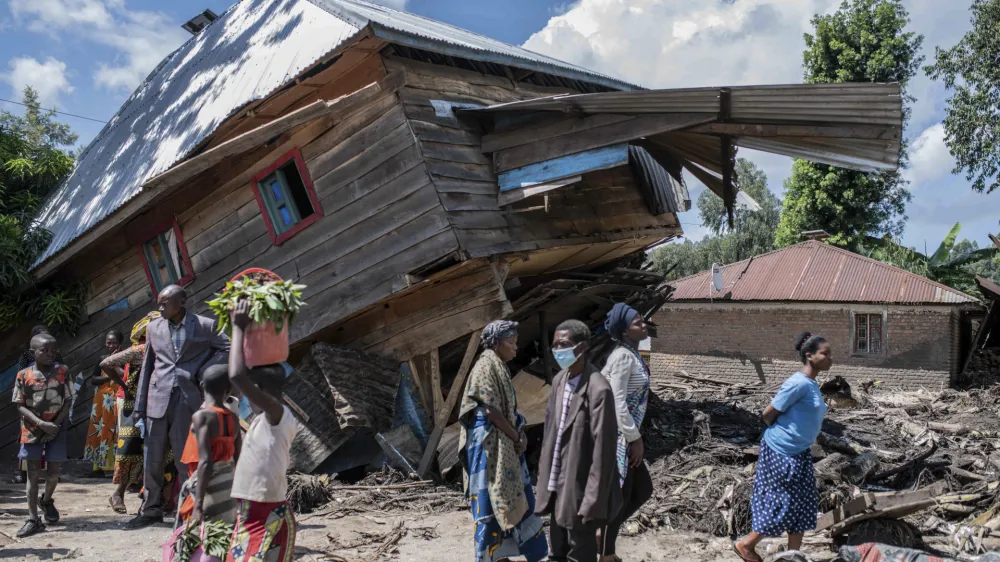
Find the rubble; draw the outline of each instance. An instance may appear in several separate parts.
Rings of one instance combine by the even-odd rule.
[[[822,385],[830,409],[813,452],[822,513],[816,533],[832,547],[879,542],[905,548],[922,548],[964,560],[1000,547],[1000,420],[997,405],[1000,387],[963,391],[894,390],[870,382],[853,389],[842,378]],[[623,533],[632,534],[659,527],[738,538],[751,530],[750,500],[754,468],[764,426],[759,417],[778,387],[738,385],[680,373],[654,382],[644,433],[655,496],[624,526]]]

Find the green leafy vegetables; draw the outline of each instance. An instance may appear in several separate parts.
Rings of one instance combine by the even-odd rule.
[[[174,546],[175,556],[175,562],[189,562],[196,549],[200,546],[206,554],[224,560],[226,557],[233,531],[233,526],[219,520],[205,523],[203,529],[204,539],[200,538],[198,528],[192,527],[187,529],[179,535]]]
[[[258,324],[274,322],[276,332],[280,332],[284,326],[285,321],[291,322],[296,314],[306,303],[300,298],[305,285],[298,285],[290,281],[265,281],[256,276],[243,276],[237,280],[228,282],[223,291],[207,303],[218,318],[220,330],[231,333],[231,324],[230,313],[240,299],[248,299],[251,305],[250,314],[252,321]]]

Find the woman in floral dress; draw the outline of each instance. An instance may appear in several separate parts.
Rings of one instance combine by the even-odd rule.
[[[135,398],[137,393],[139,374],[146,346],[146,328],[150,320],[159,316],[159,312],[152,311],[134,325],[130,335],[132,346],[103,360],[100,366],[105,372],[114,373],[124,380],[125,386],[118,389],[117,402],[118,422],[113,483],[117,486],[109,501],[113,510],[118,513],[128,513],[124,501],[124,494],[130,486],[141,486],[143,479],[143,440],[132,419]],[[176,470],[172,454],[169,450],[166,461],[163,493],[168,509],[172,504]]]
[[[116,376],[111,376],[101,371],[97,365],[90,379],[90,383],[95,387],[92,410],[84,450],[84,459],[93,463],[94,476],[104,477],[114,470],[115,460],[114,450],[117,439],[116,425],[117,421],[115,398],[117,390],[121,386],[115,382]],[[121,351],[122,335],[118,330],[113,330],[106,335],[105,345],[110,355]]]

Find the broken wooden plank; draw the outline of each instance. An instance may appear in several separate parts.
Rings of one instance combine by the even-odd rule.
[[[427,446],[421,458],[417,473],[421,478],[425,477],[432,463],[449,417],[452,411],[458,403],[460,397],[463,393],[467,376],[470,371],[480,343],[481,329],[471,334],[467,348],[458,372],[451,386],[443,407],[435,413],[434,427],[428,441]]]
[[[626,165],[628,161],[628,144],[622,143],[614,145],[555,158],[548,160],[505,171],[498,175],[499,191],[504,192],[576,176],[586,173]]]

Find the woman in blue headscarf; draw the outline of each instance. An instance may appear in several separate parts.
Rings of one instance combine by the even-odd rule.
[[[643,460],[644,448],[640,430],[647,407],[650,387],[650,376],[648,367],[638,351],[639,343],[648,337],[647,327],[644,319],[638,311],[623,303],[616,303],[607,315],[605,327],[610,338],[618,344],[608,358],[602,373],[609,381],[613,391],[618,428],[617,461],[624,503],[620,512],[601,532],[600,542],[601,562],[621,562],[620,558],[615,554],[616,542],[621,525],[649,500],[653,492],[652,481]]]

